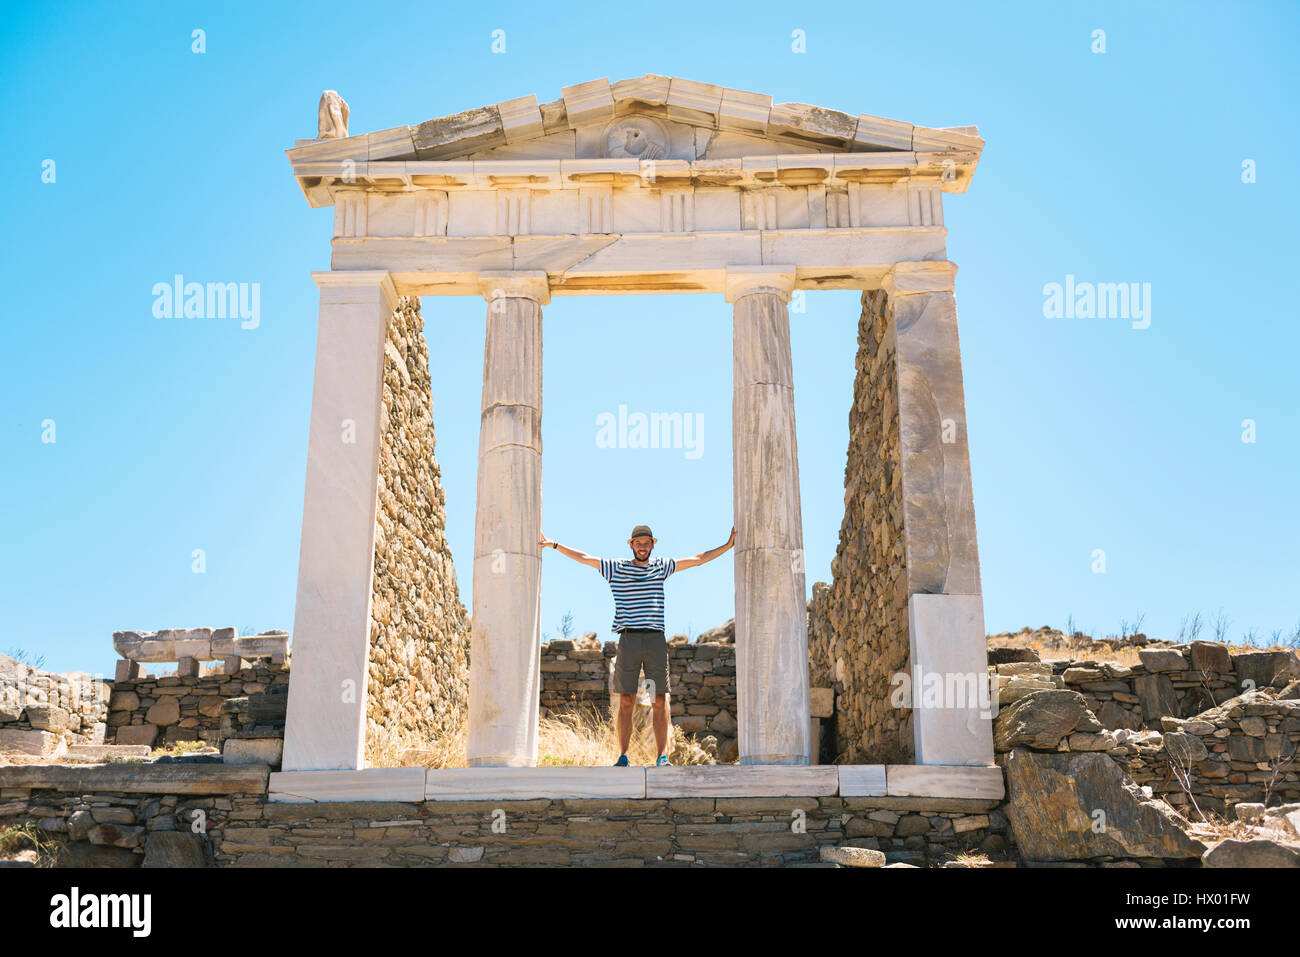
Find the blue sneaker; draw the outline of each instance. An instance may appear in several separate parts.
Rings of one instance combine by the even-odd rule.
[[[615,763],[614,767],[629,767],[629,762],[626,754],[622,754]]]
[[[671,766],[671,763],[665,754],[660,754],[656,762],[656,766]]]

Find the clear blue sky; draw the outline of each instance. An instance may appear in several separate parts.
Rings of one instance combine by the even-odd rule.
[[[677,21],[625,3],[595,15],[590,4],[386,5],[370,14],[353,4],[8,4],[0,50],[6,314],[2,325],[0,650],[23,646],[58,670],[112,671],[112,631],[196,625],[292,629],[317,307],[310,271],[328,267],[332,210],[307,208],[282,151],[314,133],[321,89],[337,89],[350,103],[352,132],[382,130],[532,93],[548,102],[570,83],[662,73],[931,126],[977,125],[988,144],[970,190],[945,202],[958,302],[987,629],[1065,623],[1106,632],[1144,612],[1146,633],[1170,638],[1187,612],[1225,613],[1233,636],[1293,629],[1299,619],[1296,273],[1296,4],[846,4],[697,7]],[[544,532],[600,555],[621,555],[632,524],[653,524],[663,554],[682,556],[725,542],[730,526],[730,308],[720,296],[558,297],[545,309]],[[840,526],[858,294],[810,293],[807,313],[791,317],[808,583],[828,578]],[[463,600],[469,607],[484,302],[425,299],[438,447]],[[179,273],[192,280],[260,283],[260,326],[242,330],[235,320],[156,319],[151,288]],[[1081,281],[1151,283],[1151,327],[1136,331],[1124,320],[1044,318],[1043,287],[1069,275]],[[596,416],[619,407],[703,415],[703,452],[597,448]],[[596,572],[546,554],[542,621],[549,632],[570,609],[577,629],[608,635],[613,602]],[[734,614],[730,556],[668,583],[668,630],[698,633]],[[193,29],[206,30],[206,54],[190,52]],[[791,53],[792,31],[806,31],[807,53]],[[1242,184],[1242,160],[1257,163],[1257,183]],[[1106,53],[1091,53],[1093,30],[1106,30]],[[1241,442],[1243,419],[1256,421],[1257,442]],[[205,550],[206,573],[191,572],[193,549]],[[1094,549],[1106,551],[1106,573],[1092,573]],[[506,53],[490,50],[495,29],[506,31]],[[56,182],[42,183],[44,160],[55,160]],[[55,443],[41,442],[45,419],[55,421]]]

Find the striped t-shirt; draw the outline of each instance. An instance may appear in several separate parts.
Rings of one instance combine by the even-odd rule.
[[[610,584],[615,603],[615,615],[612,627],[615,632],[630,628],[664,630],[664,596],[663,583],[675,570],[675,559],[655,558],[640,566],[631,559],[600,559],[599,571]]]

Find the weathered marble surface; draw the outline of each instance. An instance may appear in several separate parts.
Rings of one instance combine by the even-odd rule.
[[[728,276],[728,297],[734,304],[733,343],[733,475],[736,540],[734,547],[739,761],[743,764],[808,764],[811,760],[810,695],[801,514],[787,300],[793,285],[793,270],[738,273]]]
[[[839,796],[883,796],[887,794],[887,782],[886,767],[882,765],[838,765]]]
[[[981,593],[955,298],[952,292],[956,266],[949,262],[899,262],[885,282],[895,330],[906,554],[910,593],[977,595]]]
[[[390,768],[373,768],[349,771],[270,772],[268,785],[269,799],[274,802],[301,803],[316,801],[405,801],[418,802],[424,800],[426,768],[421,767],[394,767]]]
[[[995,710],[988,675],[982,599],[979,595],[913,594],[909,601],[909,624],[912,709],[916,763],[926,765],[990,765],[994,759],[992,727]],[[932,698],[929,693],[931,681],[939,693]]]
[[[349,106],[335,90],[324,90],[321,96],[318,107],[318,139],[340,139],[348,137]]]
[[[888,796],[903,796],[1001,799],[1005,792],[1003,773],[1001,767],[896,765],[887,765],[886,770]]]
[[[642,767],[532,767],[528,768],[482,767],[461,769],[431,769],[427,772],[425,795],[426,800],[518,800],[538,798],[567,799],[600,798],[644,798],[646,794],[646,769]]]
[[[369,630],[375,532],[382,371],[387,322],[396,302],[395,292],[386,272],[313,273],[321,292],[295,619],[295,639],[283,764],[285,770],[358,768],[362,766]]]
[[[536,765],[540,662],[541,509],[542,305],[548,301],[546,274],[482,273],[481,291],[488,302],[479,453],[470,662],[468,760],[471,767]]]
[[[774,103],[770,95],[730,88],[683,78],[649,74],[612,82],[605,77],[564,87],[558,100],[542,104],[532,94],[403,127],[354,136],[343,142],[308,142],[288,152],[295,165],[337,155],[330,147],[344,146],[354,155],[372,162],[414,160],[505,159],[521,155],[545,155],[568,159],[645,155],[646,149],[626,148],[623,124],[653,120],[668,132],[662,142],[652,140],[666,160],[835,152],[861,159],[906,158],[936,174],[946,191],[965,192],[984,144],[974,127],[932,128],[866,114],[852,114],[803,103]],[[332,116],[326,121],[328,90],[321,100],[321,137],[340,126]]]
[[[701,766],[661,767],[646,768],[646,796],[668,798],[702,796],[819,796],[836,794],[839,787],[838,769],[834,766],[772,766],[705,765]]]
[[[946,260],[943,194],[965,191],[984,145],[973,127],[929,128],[862,114],[856,115],[679,78],[648,75],[611,84],[605,77],[570,86],[551,104],[525,97],[362,136],[329,138],[288,151],[296,177],[311,205],[336,205],[332,267],[358,286],[379,275],[404,295],[484,295],[489,301],[476,529],[469,760],[474,766],[532,764],[536,756],[541,458],[541,307],[555,295],[721,291],[735,306],[734,453],[739,730],[742,762],[812,761],[798,475],[786,301],[794,288],[881,288],[887,293],[890,343],[881,373],[890,380],[879,414],[900,426],[879,487],[886,527],[862,531],[877,539],[890,583],[871,598],[892,642],[905,642],[907,595],[978,595],[980,590],[952,278],[956,268]],[[337,596],[361,590],[361,571],[349,568],[345,584],[298,600],[333,605],[331,622],[352,637],[330,639],[342,663],[334,673],[315,663],[305,706],[321,708],[356,669],[349,656],[366,651],[353,600]],[[287,746],[286,761],[324,761],[329,767],[358,767],[354,756],[297,754]],[[337,419],[339,401],[318,358],[316,390],[329,394],[321,409]],[[303,551],[314,516],[311,478],[326,461],[312,444]],[[897,711],[886,733],[900,745],[914,730],[906,707]],[[921,629],[918,647],[942,666],[950,655]],[[331,708],[343,725],[321,733],[351,739],[354,715]],[[360,507],[331,504],[353,530]],[[312,541],[313,551],[338,551],[338,537]],[[975,643],[962,637],[956,652],[963,666]],[[978,748],[939,759],[982,760]],[[860,731],[853,748],[880,746]],[[842,677],[843,648],[829,664]],[[358,477],[351,498],[359,503],[364,482]]]

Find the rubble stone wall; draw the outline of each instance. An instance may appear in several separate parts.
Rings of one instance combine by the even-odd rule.
[[[994,800],[887,797],[866,798],[806,797],[480,801],[271,803],[266,800],[267,766],[171,765],[177,781],[169,788],[166,768],[148,768],[151,783],[93,782],[94,768],[0,768],[0,826],[33,823],[62,846],[61,859],[71,866],[289,866],[293,867],[610,865],[686,867],[704,865],[783,866],[818,862],[821,847],[847,845],[881,850],[889,862],[926,864],[963,851],[1004,848],[1007,819]],[[505,830],[493,827],[504,811]]]
[[[909,709],[890,704],[891,675],[909,670],[908,578],[904,545],[895,332],[883,291],[868,291],[862,297],[853,403],[849,413],[849,440],[845,473],[845,508],[830,585],[815,584],[809,620],[810,684],[835,689],[834,750],[843,763],[911,763],[915,758]]]
[[[373,765],[392,764],[405,747],[415,747],[457,730],[468,712],[469,638],[467,612],[459,597],[456,574],[445,532],[445,498],[435,446],[428,354],[418,297],[401,297],[389,323],[384,369],[378,499],[368,677],[366,759]]]
[[[719,758],[724,761],[735,760],[737,723],[735,649],[732,643],[675,641],[669,644],[670,707],[673,724],[684,732],[699,737],[712,734],[717,740]],[[612,669],[618,642],[610,641],[600,645],[592,635],[579,640],[555,640],[542,645],[541,668],[542,686],[540,702],[542,716],[590,707],[605,715],[610,713]]]
[[[1034,690],[1065,688],[1079,692],[1105,729],[1163,730],[1163,719],[1191,717],[1250,690],[1271,686],[1281,689],[1292,680],[1300,679],[1300,661],[1292,651],[1233,652],[1220,642],[1197,641],[1184,645],[1140,649],[1138,664],[1126,665],[1092,659],[1059,659],[1004,662],[990,667],[990,673],[998,678],[999,703],[1005,705]]]
[[[80,672],[57,674],[33,667],[6,655],[0,655],[0,747],[5,745],[3,732],[45,732],[53,740],[61,739],[68,744],[98,744],[104,741],[111,683],[102,677]]]
[[[1106,662],[1022,661],[993,665],[1000,687],[994,739],[1000,765],[1016,747],[1063,756],[1101,754],[1114,761],[1133,786],[1177,809],[1186,821],[1195,823],[1212,814],[1232,820],[1234,805],[1243,803],[1273,806],[1300,801],[1300,657],[1289,651],[1232,653],[1218,642],[1195,642],[1190,645],[1140,650],[1142,665],[1129,667]]]
[[[203,741],[219,749],[231,737],[283,737],[284,719],[289,681],[289,666],[257,661],[231,674],[216,672],[197,676],[153,675],[113,682],[108,705],[106,743],[168,747],[179,741]]]

